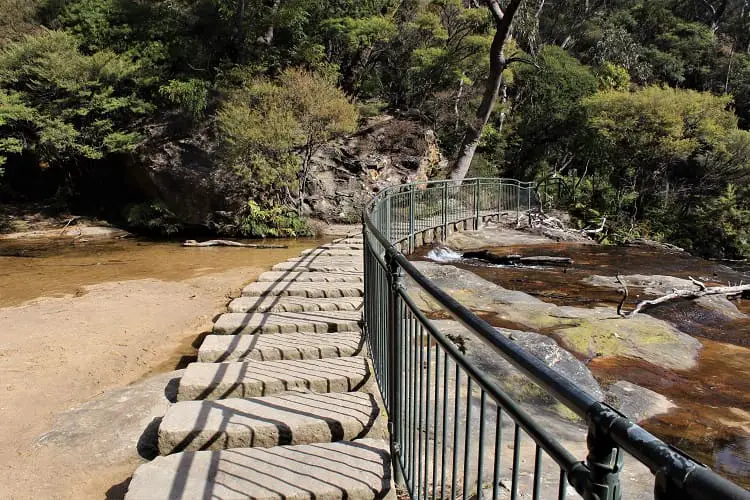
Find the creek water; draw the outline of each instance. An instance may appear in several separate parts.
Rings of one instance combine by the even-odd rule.
[[[14,306],[39,297],[51,297],[86,293],[84,286],[107,282],[151,278],[166,281],[176,281],[248,266],[269,268],[280,261],[297,256],[303,249],[313,248],[331,239],[293,239],[271,240],[271,244],[288,246],[280,249],[261,249],[226,247],[184,248],[177,242],[151,241],[139,239],[116,239],[96,240],[81,244],[72,244],[70,239],[34,239],[0,240],[0,307]]]
[[[646,429],[727,477],[750,488],[750,300],[738,299],[734,303],[747,317],[730,320],[696,306],[688,300],[665,303],[643,312],[672,323],[680,330],[698,339],[702,345],[695,368],[688,370],[668,370],[641,359],[622,357],[600,357],[587,361],[589,369],[603,387],[619,380],[626,380],[664,395],[677,406],[666,413],[640,422]],[[511,246],[491,249],[502,255],[547,256],[571,257],[575,263],[569,267],[529,267],[492,265],[476,260],[460,259],[458,253],[442,250],[440,255],[448,263],[468,270],[505,288],[523,291],[550,303],[579,307],[616,307],[622,298],[615,289],[592,286],[582,280],[592,275],[613,276],[617,274],[668,275],[686,279],[691,276],[710,285],[750,283],[750,272],[745,268],[734,268],[681,253],[667,253],[657,248],[586,245],[574,243],[556,243],[547,245]],[[631,289],[631,295],[622,309],[631,310],[638,301],[653,296],[637,295]],[[487,320],[496,327],[528,329],[504,322],[492,315]],[[427,259],[428,248],[423,248],[414,258]],[[584,353],[572,353],[584,361]],[[554,332],[540,332],[544,334],[554,337]]]

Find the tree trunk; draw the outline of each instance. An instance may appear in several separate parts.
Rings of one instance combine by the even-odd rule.
[[[471,164],[474,154],[479,143],[484,129],[490,118],[503,81],[503,72],[506,66],[506,60],[504,54],[504,46],[509,33],[512,20],[522,0],[511,0],[505,10],[501,9],[497,0],[488,0],[488,5],[496,21],[496,32],[490,50],[490,73],[486,83],[485,90],[481,103],[477,111],[475,120],[469,127],[463,140],[458,157],[451,172],[450,178],[460,183],[465,177]]]

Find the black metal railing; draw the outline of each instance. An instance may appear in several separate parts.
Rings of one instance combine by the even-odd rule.
[[[513,498],[566,498],[575,492],[587,499],[623,499],[620,477],[625,451],[636,459],[627,465],[636,471],[639,461],[655,476],[654,487],[626,493],[625,497],[669,499],[750,499],[749,493],[658,439],[547,366],[440,289],[404,256],[426,242],[444,239],[451,231],[476,228],[486,219],[506,219],[520,223],[539,203],[538,186],[510,179],[470,179],[463,182],[437,181],[395,186],[379,193],[364,210],[365,330],[376,377],[387,409],[396,477],[412,498]],[[474,364],[420,309],[404,284],[407,277],[421,296],[461,324],[555,400],[571,410],[587,424],[586,448],[571,451],[500,388],[490,375]],[[581,461],[575,452],[586,455]]]

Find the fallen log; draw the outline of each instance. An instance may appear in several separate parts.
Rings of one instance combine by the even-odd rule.
[[[566,266],[573,264],[573,260],[567,257],[545,256],[531,256],[527,257],[517,254],[501,255],[488,250],[474,251],[464,252],[462,256],[465,258],[470,258],[482,260],[493,264],[506,265],[543,265],[541,264]]]
[[[736,295],[750,293],[750,284],[733,286],[726,286],[708,287],[703,283],[691,277],[688,278],[699,288],[696,290],[674,290],[670,293],[654,299],[641,301],[636,306],[634,310],[621,316],[628,318],[632,317],[641,312],[644,308],[649,307],[680,298],[693,299],[713,295]]]
[[[288,245],[256,244],[244,243],[226,240],[210,240],[202,242],[199,242],[195,240],[187,240],[181,245],[184,247],[213,247],[218,246],[241,247],[246,248],[269,249],[281,249],[288,248]]]

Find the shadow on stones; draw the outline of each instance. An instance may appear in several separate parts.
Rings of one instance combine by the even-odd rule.
[[[207,336],[212,333],[209,331],[199,333],[191,344],[192,348],[199,349],[206,337]],[[213,321],[214,322],[215,322],[217,317],[221,315],[217,315]]]
[[[133,477],[129,477],[121,482],[111,487],[106,491],[105,496],[105,500],[123,500],[126,494],[130,483]]]
[[[180,380],[180,377],[175,377],[168,382],[165,387],[164,394],[167,400],[171,403],[176,403]]]
[[[162,417],[155,417],[148,425],[138,440],[137,445],[137,453],[143,458],[147,460],[152,460],[159,455],[158,446],[158,430],[162,420]]]
[[[176,364],[174,369],[177,370],[185,369],[190,364],[198,361],[198,357],[195,355],[183,355]]]

